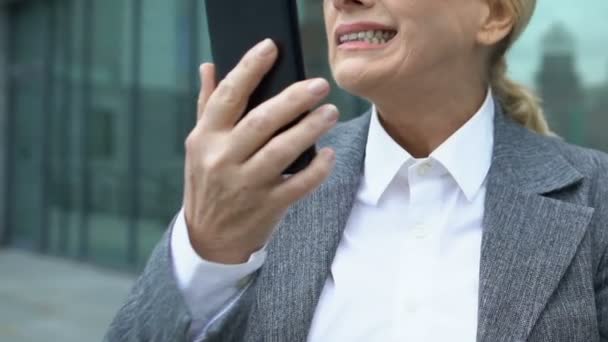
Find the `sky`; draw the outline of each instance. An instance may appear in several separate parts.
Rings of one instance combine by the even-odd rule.
[[[534,76],[539,67],[542,49],[541,41],[544,34],[556,23],[561,23],[573,34],[576,40],[577,63],[576,68],[586,86],[595,85],[608,82],[608,0],[538,0],[536,12],[527,30],[515,45],[509,54],[510,73],[513,78],[530,86],[534,86]]]

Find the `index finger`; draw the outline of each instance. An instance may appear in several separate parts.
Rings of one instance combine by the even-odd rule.
[[[247,52],[236,67],[220,82],[207,101],[205,109],[205,115],[201,118],[205,125],[218,129],[222,129],[232,128],[242,115],[249,100],[250,96],[273,65],[276,59],[278,51],[274,42],[270,39],[266,39]]]

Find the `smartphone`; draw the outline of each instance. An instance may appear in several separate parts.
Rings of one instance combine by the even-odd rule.
[[[245,113],[278,94],[292,84],[305,79],[305,74],[300,35],[296,0],[205,0],[207,19],[210,37],[211,52],[216,69],[218,79],[223,79],[238,63],[246,52],[259,42],[270,37],[277,44],[279,51],[277,62],[251,96]],[[312,145],[282,173],[287,174],[295,174],[309,165],[316,155],[316,147]],[[278,134],[293,126],[307,113],[303,113],[299,118],[277,132]]]

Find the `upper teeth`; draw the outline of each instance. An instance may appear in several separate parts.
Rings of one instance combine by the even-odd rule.
[[[364,41],[369,43],[378,44],[383,44],[385,43],[394,37],[396,33],[392,31],[376,30],[370,30],[366,31],[356,32],[345,34],[339,36],[339,42],[343,43],[351,41]]]

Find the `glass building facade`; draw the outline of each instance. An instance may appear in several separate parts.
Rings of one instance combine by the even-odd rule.
[[[180,206],[181,200],[185,136],[194,125],[199,84],[198,64],[210,60],[204,3],[200,0],[30,0],[11,2],[2,9],[6,12],[8,34],[4,52],[6,59],[6,100],[4,200],[4,242],[17,246],[119,268],[136,268],[142,264]],[[302,8],[304,45],[309,52],[306,62],[309,75],[328,75],[328,70],[325,62],[323,28],[320,18],[309,14],[320,9],[313,5]],[[348,113],[364,111],[365,102],[336,90],[330,97]]]
[[[0,0],[0,127],[3,131],[0,146],[0,225],[1,241],[5,244],[121,269],[135,270],[141,266],[181,205],[184,140],[194,123],[199,82],[197,65],[210,59],[203,0]],[[532,24],[521,45],[510,56],[514,76],[538,91],[544,98],[551,123],[566,140],[608,151],[608,50],[599,40],[608,41],[608,35],[589,36],[577,31],[576,11],[566,11],[557,19],[543,13],[543,6],[549,6],[549,0],[540,0],[539,21]],[[330,76],[326,60],[325,36],[321,11],[322,0],[301,1],[300,8],[303,42],[308,76]],[[334,87],[329,101],[337,104],[346,120],[365,111],[369,104]],[[591,0],[578,6],[608,14],[605,0]],[[574,6],[565,1],[551,0],[553,5]],[[598,25],[608,32],[608,24],[604,21]]]

